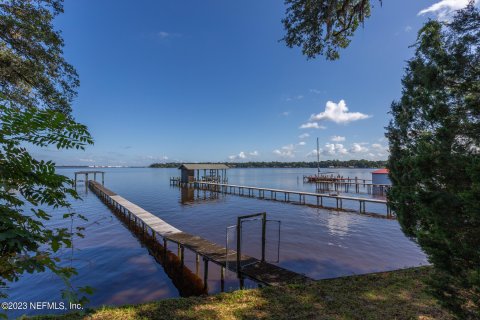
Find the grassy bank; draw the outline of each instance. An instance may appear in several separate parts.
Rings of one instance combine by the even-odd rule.
[[[427,292],[423,280],[427,278],[431,270],[428,266],[397,271],[319,281],[313,284],[305,286],[296,285],[283,288],[268,287],[262,289],[244,290],[212,296],[170,299],[138,305],[115,307],[107,307],[94,310],[86,315],[68,315],[52,317],[41,317],[36,319],[228,319],[417,319],[452,319],[448,313],[441,308]]]

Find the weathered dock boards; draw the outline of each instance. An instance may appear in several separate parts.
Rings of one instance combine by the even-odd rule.
[[[208,263],[212,262],[221,266],[221,279],[224,280],[225,268],[237,273],[236,256],[236,252],[232,250],[228,250],[224,247],[197,236],[186,233],[176,228],[154,215],[111,191],[96,181],[89,181],[89,186],[98,196],[124,214],[128,221],[134,223],[139,226],[143,233],[151,232],[153,238],[158,240],[159,235],[163,240],[163,247],[167,248],[167,241],[172,242],[178,245],[178,255],[181,260],[183,266],[184,252],[185,248],[197,254],[197,264],[201,255],[204,262],[204,284],[206,289],[208,278]],[[313,280],[305,276],[269,263],[261,261],[255,258],[244,255],[242,255],[240,261],[240,283],[243,287],[243,277],[247,277],[262,284],[278,286],[293,283],[305,283]]]
[[[313,205],[327,209],[350,211],[356,211],[343,208],[343,200],[358,202],[359,208],[358,212],[377,216],[381,215],[366,210],[366,203],[383,204],[386,208],[386,218],[394,218],[395,216],[385,200],[358,197],[345,196],[333,194],[318,193],[299,191],[267,188],[239,185],[216,183],[217,182],[197,181],[186,183],[182,183],[177,179],[173,178],[169,180],[171,184],[183,187],[190,187],[195,188],[228,194],[259,198],[260,199],[278,200],[288,202],[293,202],[291,196],[298,196],[298,204]],[[323,198],[335,199],[336,206],[332,207],[324,206]],[[315,204],[307,203],[306,197],[317,199]],[[267,192],[267,196],[265,196],[265,192]],[[276,196],[280,193],[280,197]]]

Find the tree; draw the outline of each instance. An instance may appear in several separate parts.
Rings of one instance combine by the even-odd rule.
[[[403,90],[401,99],[392,103],[391,110],[393,118],[387,128],[390,150],[388,165],[393,186],[389,195],[390,204],[397,215],[404,232],[418,243],[427,255],[435,270],[431,283],[432,291],[441,303],[463,319],[478,319],[480,315],[480,78],[480,13],[471,2],[467,8],[458,11],[451,22],[430,21],[419,31],[415,55],[409,62],[402,82]]]
[[[33,158],[27,149],[32,145],[43,147],[53,146],[59,149],[83,149],[93,141],[85,126],[75,122],[70,113],[72,100],[75,96],[79,81],[75,69],[64,60],[62,51],[63,43],[60,33],[53,28],[52,21],[63,9],[61,0],[11,0],[0,2],[0,207],[0,284],[3,288],[7,281],[16,281],[23,272],[39,272],[49,269],[66,280],[76,271],[72,268],[60,266],[58,257],[53,254],[62,246],[71,246],[72,231],[62,228],[49,228],[43,224],[52,217],[47,211],[53,208],[70,208],[69,198],[78,198],[70,179],[55,172],[55,164],[50,161],[40,161]],[[76,214],[70,211],[63,218],[71,218]]]
[[[282,21],[287,34],[282,39],[290,49],[295,46],[302,47],[303,54],[312,59],[318,55],[325,55],[328,60],[334,60],[339,58],[339,54],[338,50],[348,47],[352,37],[359,25],[364,23],[364,20],[370,16],[371,5],[369,0],[284,0],[287,7],[285,17]],[[380,5],[383,0],[379,0]]]

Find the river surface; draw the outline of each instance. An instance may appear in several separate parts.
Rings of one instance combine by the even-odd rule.
[[[199,191],[184,191],[169,184],[169,177],[179,176],[178,169],[122,168],[104,169],[106,187],[183,231],[203,237],[218,244],[231,246],[235,244],[233,231],[227,228],[235,224],[237,216],[266,211],[268,220],[273,220],[267,224],[267,259],[283,267],[316,279],[320,279],[390,270],[428,264],[426,256],[417,245],[404,236],[397,221],[349,212],[340,212],[295,204]],[[57,254],[63,258],[63,264],[77,267],[78,275],[71,280],[74,288],[87,285],[95,287],[95,293],[89,297],[89,307],[138,303],[184,295],[184,291],[178,289],[163,267],[153,258],[142,244],[91,191],[86,190],[83,182],[79,182],[78,191],[84,200],[72,202],[74,210],[88,218],[87,222],[78,219],[70,220],[61,218],[64,211],[53,212],[53,219],[47,224],[57,227],[85,226],[84,238],[75,237],[73,249],[63,249]],[[315,174],[316,169],[231,169],[228,173],[229,183],[292,190],[315,191],[315,185],[303,182],[303,176]],[[1,301],[20,302],[63,302],[60,291],[66,287],[62,280],[50,272],[23,275],[18,282],[9,284],[7,291],[9,297]],[[245,222],[242,243],[247,254],[260,258],[260,221]],[[328,169],[338,175],[370,180],[373,169]],[[220,292],[220,269],[211,263],[209,267],[209,293]],[[64,312],[60,310],[28,310],[8,311],[9,318],[29,314]],[[239,287],[234,274],[227,272],[225,290],[234,290]],[[195,256],[186,250],[186,266],[195,273]],[[59,173],[73,177],[73,172],[81,169],[58,169]],[[370,210],[381,213],[385,206],[374,206]],[[372,197],[367,194],[349,194],[355,196]],[[246,286],[255,287],[255,283],[249,281]],[[355,209],[359,204],[345,204]]]

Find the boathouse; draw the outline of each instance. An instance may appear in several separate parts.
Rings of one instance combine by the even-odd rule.
[[[223,183],[227,183],[227,170],[230,168],[224,164],[198,163],[186,163],[177,168],[181,170],[181,183],[187,183],[197,181],[206,181]]]
[[[389,185],[391,184],[390,180],[388,176],[389,172],[389,170],[384,168],[385,169],[380,169],[372,172],[372,184]]]
[[[388,176],[389,172],[389,170],[384,168],[372,172],[372,194],[380,195],[384,195],[384,193],[388,190],[391,185],[391,182]]]

